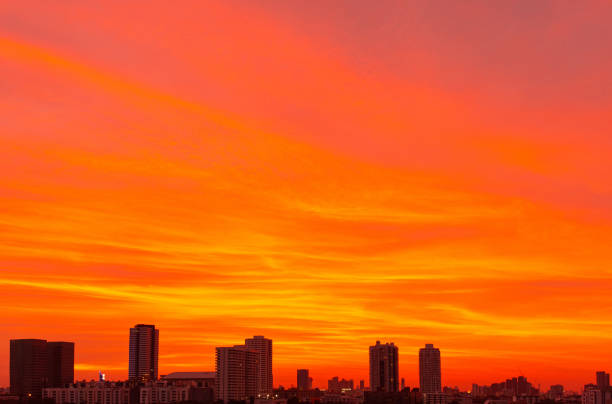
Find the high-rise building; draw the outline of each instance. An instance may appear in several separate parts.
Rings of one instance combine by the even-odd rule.
[[[16,339],[10,341],[10,388],[11,394],[17,395],[23,397],[30,397],[36,399],[42,399],[42,388],[46,387],[48,374],[47,369],[47,341],[38,339]]]
[[[440,352],[438,348],[434,348],[433,344],[426,344],[425,348],[421,348],[419,352],[419,365],[420,387],[420,392],[424,394],[433,393],[441,393],[441,373]]]
[[[236,400],[238,401],[245,400],[256,397],[257,393],[257,383],[258,363],[260,355],[259,351],[249,349],[244,346],[236,346],[232,347],[216,347],[216,378],[215,389],[216,399],[223,401],[225,403]]]
[[[257,394],[262,396],[271,395],[273,391],[272,353],[272,340],[268,339],[263,336],[254,336],[253,338],[245,339],[245,347],[251,350],[256,350],[259,354],[257,372]]]
[[[606,371],[597,371],[596,374],[596,383],[600,390],[605,391],[610,387],[610,374],[605,372]]]
[[[376,345],[369,347],[370,383],[370,390],[374,392],[378,391],[391,392],[399,392],[398,367],[398,347],[391,343],[381,344],[380,341],[376,341]]]
[[[129,354],[129,370],[128,375],[131,380],[146,380],[153,381],[158,379],[158,361],[159,339],[159,331],[152,325],[139,324],[130,329]]]
[[[10,341],[10,381],[12,393],[24,397],[42,398],[42,388],[51,387],[61,387],[74,382],[74,342],[50,342],[40,339],[16,339]]]
[[[74,382],[74,342],[48,342],[47,344],[48,382],[47,387],[63,387]]]
[[[312,389],[311,381],[312,380],[309,376],[309,369],[298,369],[297,372],[297,387],[298,391],[307,391]]]
[[[590,384],[586,384],[584,388],[581,400],[583,404],[604,404],[604,396],[602,390],[596,385]]]

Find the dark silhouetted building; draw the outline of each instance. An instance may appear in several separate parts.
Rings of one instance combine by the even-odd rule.
[[[258,361],[260,357],[260,351],[252,350],[244,346],[235,346],[233,347],[216,347],[216,380],[215,389],[216,399],[223,401],[223,402],[249,400],[257,396],[257,385]]]
[[[74,382],[74,342],[50,342],[40,339],[16,339],[10,341],[10,377],[11,393],[23,397],[30,397],[36,399],[42,398],[43,389],[49,387],[62,387]]]
[[[597,372],[596,373],[596,383],[600,390],[605,391],[610,387],[610,374],[605,372],[606,371],[599,371]]]
[[[245,339],[245,347],[251,350],[256,350],[259,354],[257,366],[257,394],[263,396],[272,395],[273,391],[272,353],[272,340],[268,339],[263,336],[254,336],[253,338]]]
[[[328,392],[338,393],[350,390],[354,390],[354,382],[352,379],[348,380],[344,379],[344,378],[340,380],[337,376],[328,380]]]
[[[370,390],[374,392],[380,391],[389,392],[399,392],[398,367],[398,347],[391,343],[382,344],[378,340],[375,345],[369,347],[369,356]]]
[[[548,393],[549,398],[555,400],[559,400],[563,398],[564,393],[564,389],[563,385],[557,384],[556,385],[552,385],[550,386],[549,395]]]
[[[434,348],[433,344],[426,344],[425,348],[421,348],[419,352],[419,366],[420,388],[421,394],[440,393],[441,391],[441,373],[440,352],[438,348]]]
[[[74,382],[74,342],[47,342],[48,383],[46,387],[63,387]]]
[[[48,360],[47,351],[47,341],[38,339],[16,339],[10,341],[10,393],[22,397],[30,397],[36,399],[42,399],[42,389],[47,386],[48,371],[47,364]]]
[[[130,329],[129,352],[129,368],[128,375],[130,380],[144,380],[155,381],[158,377],[158,361],[159,339],[159,331],[152,325],[139,324]]]
[[[307,391],[311,389],[312,387],[312,380],[309,375],[309,370],[307,369],[298,369],[297,372],[297,387],[298,391]]]
[[[582,396],[582,404],[604,404],[603,401],[604,396],[602,390],[596,385],[590,384],[586,384],[584,388]]]

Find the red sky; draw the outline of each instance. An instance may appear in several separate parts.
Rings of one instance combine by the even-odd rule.
[[[0,385],[8,385],[8,339],[41,338],[76,341],[76,377],[91,378],[102,368],[115,380],[127,376],[128,328],[137,323],[155,323],[160,329],[160,372],[213,369],[214,346],[234,344],[256,333],[273,338],[275,385],[295,385],[295,368],[310,368],[317,387],[333,376],[367,380],[367,348],[377,340],[396,342],[400,352],[400,373],[410,387],[418,384],[417,348],[432,342],[442,351],[443,385],[466,387],[522,374],[544,388],[555,382],[574,389],[594,380],[595,370],[612,370],[612,139],[611,132],[612,86],[612,4],[606,2],[537,1],[495,2],[310,2],[305,0],[236,2],[82,1],[5,3],[0,11],[0,309]]]

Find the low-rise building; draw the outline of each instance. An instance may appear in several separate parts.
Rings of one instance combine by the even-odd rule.
[[[174,385],[163,381],[159,382],[147,383],[146,385],[139,388],[139,404],[159,404],[174,403],[190,400],[190,390],[193,387],[182,385]]]
[[[52,400],[57,404],[130,404],[130,388],[128,384],[123,382],[99,382],[92,381],[90,382],[80,382],[68,385],[67,387],[43,388],[43,398]]]
[[[359,390],[346,390],[343,392],[325,392],[320,398],[320,404],[364,404],[364,396],[363,391]]]

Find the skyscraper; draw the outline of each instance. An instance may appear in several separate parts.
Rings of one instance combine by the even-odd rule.
[[[599,389],[603,391],[607,391],[610,386],[610,374],[605,372],[606,371],[600,371],[596,372],[596,382]]]
[[[61,387],[74,381],[74,342],[49,342],[39,339],[17,339],[10,341],[10,375],[11,393],[25,397],[42,398],[42,388],[49,387]]]
[[[311,380],[309,376],[309,370],[307,369],[298,369],[297,372],[297,387],[298,391],[307,391],[311,389]]]
[[[47,344],[46,340],[32,339],[17,339],[15,340],[10,340],[10,389],[11,393],[23,397],[30,397],[36,399],[42,399],[42,389],[47,386]]]
[[[47,387],[63,387],[74,382],[74,342],[47,342],[48,383]]]
[[[257,372],[257,395],[271,395],[273,391],[272,353],[272,340],[268,339],[263,336],[254,336],[253,338],[245,339],[245,347],[251,350],[257,351],[259,354]]]
[[[441,393],[441,373],[440,352],[438,348],[434,348],[432,344],[426,344],[425,348],[421,348],[419,352],[419,365],[420,387],[420,392],[424,394],[433,393]]]
[[[381,344],[380,341],[376,341],[376,345],[369,347],[370,382],[370,387],[371,391],[398,392],[399,388],[398,377],[398,347],[391,343]]]
[[[236,400],[247,400],[257,395],[257,385],[258,363],[260,353],[243,346],[236,346],[232,347],[216,347],[216,372],[215,389],[216,399],[223,401],[225,403]]]
[[[158,376],[158,358],[159,336],[159,330],[155,329],[154,325],[139,324],[130,329],[129,362],[129,370],[128,374],[130,379],[143,380],[157,380]]]

